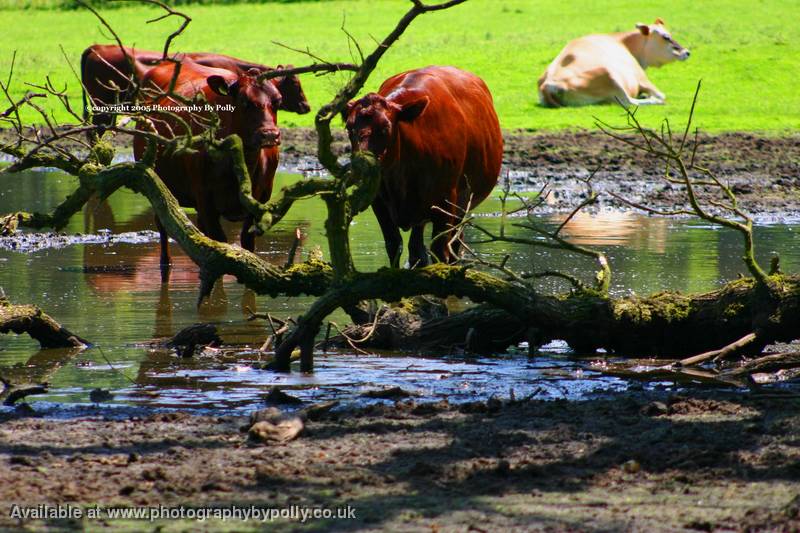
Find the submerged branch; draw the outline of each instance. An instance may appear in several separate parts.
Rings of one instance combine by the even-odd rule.
[[[42,348],[76,347],[83,348],[87,347],[89,343],[62,326],[39,308],[33,305],[13,305],[4,297],[0,296],[0,333],[7,333],[12,332],[18,334],[26,333],[38,342]]]

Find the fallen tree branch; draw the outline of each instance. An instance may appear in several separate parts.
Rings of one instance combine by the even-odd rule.
[[[746,362],[740,366],[724,371],[720,374],[724,376],[736,377],[758,373],[774,372],[780,370],[800,367],[800,352],[788,352],[784,353],[772,354],[757,358]]]
[[[780,290],[765,293],[762,286],[752,279],[736,280],[711,293],[688,295],[670,292],[657,293],[647,297],[610,298],[594,292],[576,292],[566,295],[547,295],[479,271],[451,265],[436,264],[416,270],[382,269],[372,273],[355,273],[335,285],[310,307],[276,352],[276,370],[287,371],[287,355],[296,347],[313,340],[326,316],[337,308],[376,298],[391,301],[420,294],[466,297],[475,302],[484,302],[511,315],[523,326],[537,328],[542,343],[555,339],[565,340],[577,353],[586,354],[601,348],[618,355],[631,356],[679,357],[717,346],[729,344],[753,331],[759,331],[758,343],[793,340],[800,315],[800,300],[790,296],[800,290],[800,278],[787,276],[780,279]],[[314,365],[308,355],[303,366],[305,372]],[[473,315],[472,319],[480,324],[481,315]],[[776,299],[776,293],[788,296]],[[779,321],[769,317],[785,317]]]
[[[754,342],[757,338],[756,334],[751,332],[739,339],[719,349],[706,352],[687,358],[681,360],[677,365],[684,366],[689,366],[701,364],[710,360],[721,360]]]
[[[76,347],[83,348],[87,347],[89,343],[62,326],[38,307],[33,305],[13,305],[5,297],[0,297],[0,333],[7,333],[12,332],[18,334],[26,333],[40,344],[42,348]]]
[[[11,383],[0,377],[0,381],[4,386],[4,390],[0,394],[0,400],[4,406],[12,406],[18,401],[28,396],[49,393],[48,384],[17,384]]]

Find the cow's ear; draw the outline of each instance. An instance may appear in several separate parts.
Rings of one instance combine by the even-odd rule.
[[[349,101],[341,112],[341,117],[343,122],[346,122],[349,115],[353,108],[355,107],[356,103],[355,101]]]
[[[230,81],[219,75],[213,75],[208,77],[206,81],[213,92],[223,96],[229,96],[235,92],[235,86],[236,81]]]
[[[649,25],[641,23],[636,23],[636,27],[640,32],[641,34],[646,36],[650,34],[650,29]]]
[[[660,18],[656,18],[654,24],[657,25],[665,26],[665,22]]]
[[[426,95],[422,95],[417,98],[403,104],[398,114],[398,120],[405,121],[413,121],[422,114],[430,102],[430,98]]]

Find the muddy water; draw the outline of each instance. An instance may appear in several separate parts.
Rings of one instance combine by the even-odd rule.
[[[628,388],[627,382],[599,376],[586,369],[586,359],[572,356],[558,342],[551,345],[549,354],[531,361],[519,351],[494,357],[427,357],[400,355],[367,356],[347,353],[318,357],[315,375],[281,375],[253,368],[260,359],[257,349],[268,334],[262,321],[247,321],[245,307],[283,317],[300,315],[312,300],[258,297],[227,278],[215,288],[210,302],[196,309],[197,269],[174,245],[175,264],[168,288],[160,283],[157,240],[148,203],[129,191],[118,191],[107,202],[91,204],[64,229],[65,235],[0,241],[0,285],[12,301],[37,303],[66,326],[96,344],[95,348],[78,353],[61,350],[40,351],[27,336],[0,336],[0,364],[3,374],[17,381],[50,381],[51,393],[34,399],[41,410],[57,404],[87,404],[90,390],[99,387],[113,391],[112,404],[145,406],[245,410],[261,404],[261,397],[273,384],[292,389],[293,394],[305,400],[357,397],[366,390],[397,385],[425,399],[471,400],[496,395],[579,398],[597,392]],[[647,293],[662,289],[693,291],[710,289],[743,271],[738,234],[694,222],[649,218],[628,213],[606,212],[576,217],[564,230],[578,244],[600,247],[607,252],[615,272],[613,289],[616,294]],[[313,199],[294,209],[275,231],[257,242],[258,253],[274,264],[284,264],[297,226],[304,235],[297,258],[325,248],[323,229],[324,206]],[[75,179],[58,173],[26,173],[0,177],[0,211],[47,209],[57,204],[75,185]],[[499,259],[509,254],[509,265],[518,270],[562,269],[585,277],[593,265],[587,261],[552,251],[493,243],[475,245],[481,254]],[[197,322],[215,322],[227,346],[219,353],[182,361],[159,344],[182,328]],[[780,250],[784,271],[796,271],[800,265],[800,225],[771,225],[756,228],[762,258]],[[382,240],[374,218],[368,213],[358,218],[351,231],[357,268],[369,271],[386,264]],[[499,200],[493,198],[480,207],[481,223],[494,230],[499,229]],[[230,238],[236,239],[237,226],[225,226]],[[278,178],[283,184],[298,177],[284,173]],[[543,220],[546,224],[559,223],[557,215]],[[342,325],[346,318],[338,314],[331,319]]]

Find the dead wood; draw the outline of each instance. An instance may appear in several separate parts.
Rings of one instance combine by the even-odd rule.
[[[78,347],[83,348],[88,346],[89,342],[76,335],[61,325],[35,305],[13,305],[4,297],[0,297],[0,333],[7,333],[12,332],[18,334],[26,333],[38,342],[42,348]]]

